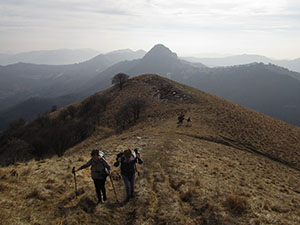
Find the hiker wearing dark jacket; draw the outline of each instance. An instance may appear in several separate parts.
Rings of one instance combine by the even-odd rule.
[[[140,155],[136,150],[136,156],[135,158],[130,149],[124,150],[124,154],[120,155],[118,155],[117,160],[118,161],[114,163],[114,166],[118,167],[121,163],[121,173],[126,189],[126,194],[127,196],[125,202],[127,202],[133,197],[134,191],[135,179],[136,167],[136,163],[142,164],[143,162],[141,158],[140,159]]]
[[[95,187],[98,199],[98,204],[102,203],[101,195],[101,191],[103,195],[103,201],[107,201],[105,185],[106,178],[108,174],[105,169],[106,168],[110,174],[111,167],[101,155],[100,155],[98,150],[92,150],[91,154],[92,158],[85,164],[83,165],[79,168],[75,170],[75,172],[80,171],[78,170],[84,169],[90,166],[91,166],[91,176],[94,182]]]

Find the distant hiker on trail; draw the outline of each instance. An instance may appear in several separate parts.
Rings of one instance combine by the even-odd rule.
[[[114,164],[114,166],[118,167],[121,163],[121,173],[126,189],[126,198],[125,203],[127,203],[130,199],[134,197],[135,176],[136,170],[136,163],[142,164],[143,162],[137,149],[135,149],[135,156],[130,149],[128,149],[123,152],[125,153],[119,153],[117,156],[116,160],[117,160]]]
[[[188,117],[186,127],[190,127],[192,125],[190,124],[192,120],[191,121],[190,117]]]
[[[101,193],[102,191],[103,197],[103,201],[106,201],[107,199],[105,185],[106,178],[110,172],[111,168],[110,166],[103,157],[103,153],[99,151],[95,149],[91,151],[91,157],[92,157],[87,163],[83,165],[79,168],[74,170],[76,172],[82,169],[84,169],[90,166],[91,166],[91,176],[94,182],[95,187],[98,199],[97,205],[98,204],[102,203]],[[105,167],[108,171],[108,174],[105,169]]]
[[[182,124],[184,120],[184,115],[182,112],[179,117],[178,115],[178,124],[177,122],[178,126]]]

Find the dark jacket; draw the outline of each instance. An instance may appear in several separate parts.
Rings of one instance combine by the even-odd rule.
[[[121,157],[121,174],[129,177],[129,176],[133,175],[136,171],[136,163],[142,164],[143,162],[141,158],[136,158],[132,155],[129,160],[126,159],[124,155],[122,156]],[[118,167],[120,165],[120,161],[119,163],[118,161],[114,163],[114,166]]]
[[[110,172],[111,168],[110,165],[107,163],[105,159],[101,158],[96,162],[93,160],[92,159],[90,160],[85,164],[79,168],[80,170],[88,167],[91,166],[91,177],[94,179],[105,179],[107,176],[108,175],[104,168],[107,168]]]

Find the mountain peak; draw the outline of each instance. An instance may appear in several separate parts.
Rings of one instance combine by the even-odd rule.
[[[157,44],[149,51],[157,49],[163,49],[171,52],[171,50],[162,44]]]
[[[172,52],[169,48],[166,47],[162,44],[156,44],[144,57],[144,59],[154,59],[159,60],[163,58],[164,59],[168,58],[171,59],[176,59],[178,58],[176,53]]]

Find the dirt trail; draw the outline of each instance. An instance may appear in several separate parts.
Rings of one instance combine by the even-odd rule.
[[[182,215],[182,209],[181,211],[182,201],[177,192],[170,182],[171,178],[169,174],[171,165],[168,159],[168,154],[166,150],[169,146],[166,146],[166,142],[161,142],[161,140],[154,140],[154,137],[150,137],[151,143],[147,143],[147,147],[143,149],[143,153],[142,156],[145,164],[138,165],[138,170],[140,175],[136,177],[136,184],[135,188],[136,196],[125,205],[119,204],[112,207],[112,212],[119,217],[122,222],[121,224],[167,224],[188,224],[191,222],[186,217]],[[124,200],[125,194],[123,181],[119,181],[114,185],[118,186],[118,196],[120,200]],[[112,199],[112,193],[110,190],[109,194]],[[107,207],[105,203],[104,207]],[[172,210],[170,212],[170,206]]]
[[[124,224],[173,224],[204,224],[205,222],[212,224],[218,220],[212,212],[209,203],[204,199],[200,198],[200,192],[195,189],[193,184],[188,183],[187,178],[184,172],[180,172],[180,168],[176,168],[176,163],[172,160],[178,160],[178,155],[180,158],[181,149],[177,147],[173,140],[175,133],[173,132],[164,133],[164,138],[152,140],[156,145],[147,144],[147,149],[144,149],[143,154],[144,164],[138,167],[141,175],[137,177],[136,186],[136,190],[137,196],[125,206],[115,210],[119,212],[125,214],[124,220]],[[193,197],[195,201],[200,201],[196,204],[190,202]],[[177,140],[179,136],[175,138]]]

